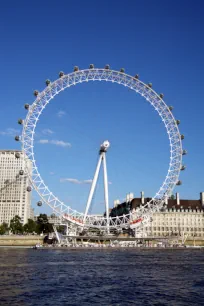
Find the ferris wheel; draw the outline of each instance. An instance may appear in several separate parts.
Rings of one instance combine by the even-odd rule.
[[[152,214],[160,210],[163,206],[165,202],[171,195],[175,185],[181,185],[182,183],[179,179],[180,171],[186,169],[182,162],[182,156],[187,154],[187,151],[182,149],[182,142],[184,135],[180,134],[178,126],[180,121],[175,119],[172,113],[173,107],[165,104],[163,94],[157,94],[152,88],[152,83],[146,84],[139,79],[139,75],[131,76],[125,73],[123,68],[119,71],[111,70],[109,65],[106,65],[105,68],[95,68],[92,63],[88,69],[80,70],[76,65],[73,72],[69,74],[59,73],[59,78],[53,82],[46,80],[46,87],[42,92],[34,91],[35,101],[30,105],[25,103],[25,108],[28,112],[25,120],[19,119],[18,123],[23,125],[22,135],[14,137],[16,141],[20,141],[22,145],[23,156],[26,166],[29,159],[32,163],[32,172],[27,167],[26,171],[32,186],[37,192],[41,199],[38,203],[40,207],[44,202],[52,209],[55,214],[61,217],[65,220],[81,228],[116,229],[126,227],[136,228],[138,229],[146,224],[150,221]],[[169,166],[166,177],[155,195],[146,205],[142,205],[134,211],[122,216],[110,217],[106,213],[106,216],[96,216],[87,214],[87,209],[85,213],[75,210],[68,206],[53,194],[42,178],[38,169],[34,153],[34,139],[35,129],[40,116],[47,105],[54,97],[62,91],[74,85],[90,81],[106,81],[118,84],[134,91],[146,99],[154,108],[162,120],[165,126],[169,140],[170,146],[170,159]],[[27,186],[27,192],[31,191],[31,186]]]

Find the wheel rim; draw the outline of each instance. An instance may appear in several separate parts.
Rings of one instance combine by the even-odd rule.
[[[137,220],[142,219],[137,223],[133,225],[138,228],[142,222],[143,225],[148,222],[152,214],[157,211],[163,206],[165,199],[170,196],[178,180],[182,164],[182,149],[181,136],[175,118],[162,98],[149,86],[138,79],[124,73],[112,70],[102,69],[88,69],[86,70],[80,70],[63,76],[52,83],[41,92],[33,103],[29,108],[28,113],[24,121],[21,139],[22,143],[22,150],[24,154],[24,160],[31,159],[33,165],[31,174],[27,171],[30,180],[33,187],[37,192],[41,198],[56,214],[77,225],[82,226],[102,228],[106,228],[106,218],[102,217],[87,216],[86,223],[83,225],[83,214],[66,205],[53,194],[45,184],[38,170],[34,155],[34,139],[35,129],[39,118],[47,104],[58,94],[65,89],[77,84],[90,81],[107,81],[116,83],[124,86],[134,91],[142,96],[155,108],[165,125],[169,139],[170,147],[170,157],[169,168],[165,180],[151,201],[145,205],[138,208],[135,213],[131,213],[118,217],[110,218],[110,229],[132,224],[131,220]]]

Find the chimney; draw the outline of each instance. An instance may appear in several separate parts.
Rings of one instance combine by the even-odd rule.
[[[120,200],[118,199],[116,200],[114,200],[114,207],[116,207],[120,204]]]
[[[204,192],[201,192],[200,195],[200,199],[202,207],[204,208]]]
[[[144,204],[144,191],[142,191],[141,194],[141,204]]]
[[[135,194],[131,193],[129,195],[129,199],[131,202],[134,198],[134,195]]]
[[[168,205],[168,197],[165,197],[165,204]]]
[[[176,204],[179,205],[180,205],[180,198],[179,193],[176,193]]]
[[[130,194],[127,194],[126,197],[126,203],[130,201]]]

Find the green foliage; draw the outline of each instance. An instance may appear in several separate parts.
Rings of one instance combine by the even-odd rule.
[[[28,219],[28,221],[23,227],[24,232],[27,233],[35,233],[37,229],[37,225],[36,222],[31,219]]]
[[[170,197],[171,200],[175,200],[175,196],[172,194]]]
[[[21,218],[17,215],[12,219],[11,218],[10,225],[10,229],[13,234],[22,234],[23,232],[23,226],[21,222]]]
[[[40,214],[37,219],[37,226],[36,231],[38,234],[45,233],[51,233],[53,231],[53,227],[52,226],[48,221],[47,215],[45,214]]]
[[[64,234],[65,230],[65,226],[60,225],[57,227],[57,231],[62,234]]]
[[[52,223],[51,225],[48,221],[47,215],[45,214],[40,214],[38,217],[36,223],[34,220],[30,219],[28,219],[28,222],[23,226],[21,222],[21,218],[17,215],[10,221],[10,229],[8,226],[6,223],[1,224],[0,227],[0,235],[6,234],[9,230],[9,228],[13,234],[21,234],[26,233],[31,234],[35,233],[39,234],[43,233],[45,234],[53,232],[53,230]],[[63,230],[60,226],[60,232]]]
[[[9,230],[8,224],[4,222],[4,224],[3,222],[0,226],[0,235],[2,235],[6,234]]]

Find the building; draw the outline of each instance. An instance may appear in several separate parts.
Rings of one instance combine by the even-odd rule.
[[[63,219],[53,213],[54,214],[49,215],[51,216],[47,215],[48,222],[51,224],[59,224],[64,221],[63,220]],[[34,221],[37,221],[39,215],[35,215],[34,217]]]
[[[25,161],[23,158],[21,151],[7,150],[0,150],[0,206],[0,225],[4,222],[9,224],[11,219],[16,215],[20,216],[23,224],[27,223],[28,218],[32,217],[31,200],[31,192],[26,191],[29,184],[28,178],[25,174]],[[33,171],[32,170],[32,164],[30,160],[27,160],[29,172]]]
[[[34,220],[34,208],[30,206],[30,210],[28,214],[30,216],[27,218]]]
[[[180,199],[178,192],[176,195],[176,199],[169,199],[166,203],[163,209],[159,212],[154,214],[152,218],[152,222],[145,227],[144,230],[145,235],[150,236],[164,236],[162,237],[171,236],[180,236],[187,233],[189,237],[204,237],[204,192],[202,192],[199,199],[195,200],[184,200]],[[150,198],[145,198],[143,193],[141,193],[141,197],[132,199],[123,203],[115,205],[110,214],[113,217],[118,216],[132,212],[134,213],[135,211],[140,205],[144,205],[152,199]]]

